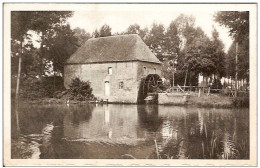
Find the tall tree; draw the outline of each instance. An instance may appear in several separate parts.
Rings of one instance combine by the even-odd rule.
[[[236,66],[235,75],[235,89],[236,87],[235,97],[237,94],[237,84],[238,74],[240,70],[239,68],[239,64],[241,64],[241,57],[242,59],[243,57],[243,62],[248,62],[249,58],[248,59],[249,48],[244,48],[246,52],[243,52],[242,57],[240,53],[239,52],[239,48],[242,47],[241,44],[242,42],[245,46],[249,46],[249,18],[249,12],[247,11],[220,11],[222,12],[217,12],[214,17],[215,17],[215,21],[219,22],[221,26],[222,25],[228,28],[229,30],[230,35],[233,39],[235,42],[235,68]],[[248,78],[249,74],[248,72],[249,70],[250,69],[246,68],[250,66],[248,64],[244,64],[244,67],[242,68],[244,72],[241,72],[244,74],[248,74],[246,78]]]
[[[17,82],[16,90],[16,94],[15,98],[17,104],[18,102],[19,96],[20,80],[21,72],[22,56],[23,52],[24,40],[28,35],[27,31],[28,32],[31,26],[31,20],[27,18],[30,17],[30,12],[11,12],[11,39],[15,44],[15,41],[19,41],[20,46],[20,50],[21,51],[17,52],[19,57],[18,65]]]
[[[20,47],[18,52],[14,51],[11,52],[16,54],[18,54],[18,65],[17,80],[16,84],[15,101],[15,110],[16,118],[17,130],[20,131],[19,120],[18,106],[19,102],[19,96],[20,84],[21,72],[22,60],[24,43],[24,39],[27,38],[28,34],[27,32],[29,31],[31,24],[31,20],[27,20],[30,15],[30,13],[28,12],[11,12],[11,49],[15,49],[15,45],[12,44],[16,44],[14,43],[19,42]]]
[[[70,25],[63,25],[61,26],[57,26],[54,28],[52,33],[50,33],[46,34],[46,39],[45,37],[44,43],[46,44],[44,48],[45,48],[46,52],[45,59],[49,60],[47,61],[52,61],[53,67],[53,71],[54,73],[59,72],[63,75],[64,64],[69,57],[71,55],[75,52],[78,47],[80,47],[79,40],[74,34],[73,30],[71,30]]]
[[[172,21],[167,29],[167,30],[165,34],[165,38],[164,45],[167,59],[166,57],[165,62],[168,62],[163,67],[163,71],[162,71],[164,76],[168,76],[168,78],[170,78],[172,82],[172,86],[174,86],[175,85],[174,80],[175,80],[174,78],[176,70],[177,61],[178,57],[180,54],[180,47],[181,41],[178,30],[178,26],[177,26],[176,22]]]
[[[181,82],[183,78],[183,81],[186,85],[186,80],[188,73],[188,69],[184,68],[185,66],[184,67],[187,58],[186,58],[189,54],[187,53],[187,49],[191,40],[188,39],[192,38],[190,39],[194,38],[193,35],[193,34],[195,30],[195,17],[182,14],[181,14],[173,21],[172,25],[176,26],[178,34],[177,33],[179,40],[179,49],[177,61],[176,75],[178,76],[178,81],[175,81],[178,83],[182,85],[180,82]]]
[[[39,55],[40,59],[38,67],[38,73],[40,77],[44,73],[43,68],[45,67],[44,63],[44,59],[46,59],[46,46],[47,38],[50,37],[50,34],[55,34],[55,27],[61,26],[66,24],[66,22],[67,18],[71,16],[73,12],[62,12],[64,11],[56,12],[38,12],[31,11],[33,12],[12,12],[11,25],[11,36],[12,40],[19,41],[20,47],[19,60],[17,83],[16,96],[18,98],[19,93],[20,77],[21,73],[22,51],[27,51],[25,46],[23,44],[26,38],[28,38],[28,31],[30,30],[34,31],[40,35],[41,39],[40,44],[41,42],[41,46],[39,50]],[[34,51],[34,56],[35,54],[36,50],[31,50]],[[27,55],[31,57],[32,54]]]
[[[54,33],[54,28],[58,26],[66,25],[67,18],[71,17],[73,13],[74,12],[66,11],[31,11],[33,12],[29,12],[28,11],[29,15],[27,18],[27,20],[31,20],[31,24],[29,29],[35,31],[39,35],[41,39],[40,44],[39,54],[42,59],[45,57],[46,51],[45,46],[46,48],[46,40],[45,40],[49,34]],[[45,66],[43,61],[42,60],[39,65],[38,72],[39,74],[44,72],[44,68]]]
[[[211,54],[211,59],[214,63],[216,68],[214,74],[219,78],[223,77],[225,74],[225,55],[226,55],[224,51],[224,45],[222,41],[220,40],[219,35],[219,34],[215,28],[213,26],[212,37],[210,48],[209,54]]]
[[[246,40],[240,42],[239,44],[238,53],[238,66],[238,79],[241,80],[245,79],[248,83],[249,81],[249,50],[248,52],[249,44],[248,39],[244,39]],[[236,71],[235,66],[236,68],[235,62],[236,46],[236,42],[233,42],[228,51],[228,53],[226,59],[226,76],[229,77],[231,76],[234,80]]]
[[[92,33],[92,37],[96,38],[100,37],[100,31],[99,33],[98,29],[94,29],[96,30]]]
[[[236,46],[234,45],[236,45],[235,42],[233,42],[230,47],[227,54],[225,67],[226,73],[226,77],[230,78],[228,77],[230,77],[234,79],[235,77],[235,52],[236,52],[235,49]]]
[[[214,15],[215,21],[216,21],[220,23],[220,25],[227,27],[229,30],[230,36],[234,38],[233,39],[238,41],[243,40],[244,37],[249,35],[249,12],[247,11],[220,11],[222,12],[218,12]]]
[[[85,30],[78,27],[73,30],[74,34],[74,35],[78,40],[78,45],[81,46],[90,38],[91,38],[91,37],[90,33],[86,32]]]
[[[166,36],[165,41],[165,45],[166,51],[168,55],[175,55],[175,54],[179,55],[181,44],[181,40],[179,34],[178,27],[176,23],[177,22],[171,22],[171,23],[168,28],[165,35]]]
[[[186,43],[188,39],[188,38],[192,36],[192,33],[190,32],[193,32],[195,25],[195,19],[192,15],[188,16],[189,15],[180,14],[174,21],[174,22],[177,27],[178,33],[178,35],[181,41],[180,46],[181,49],[183,49],[186,44]]]
[[[131,25],[130,25],[124,33],[125,34],[138,34],[145,42],[146,37],[148,33],[148,28],[144,28],[143,30],[140,26],[141,25],[135,24]]]
[[[149,47],[158,59],[162,61],[165,54],[165,29],[163,25],[161,24],[153,23],[148,35],[145,41],[145,42]]]
[[[189,33],[191,34],[187,39],[186,44],[184,48],[186,55],[184,66],[185,70],[197,74],[201,74],[207,78],[208,77],[214,74],[214,75],[218,77],[222,77],[223,76],[225,71],[224,68],[224,60],[225,56],[224,49],[223,51],[224,46],[222,42],[219,38],[218,32],[214,29],[212,33],[212,39],[209,39],[202,30],[202,29],[198,27],[199,28],[189,28]]]
[[[106,24],[104,24],[99,30],[97,29],[92,33],[92,37],[96,38],[101,37],[113,36],[112,35],[111,29],[112,30],[110,26]]]
[[[111,27],[108,25],[107,24],[103,25],[100,29],[100,37],[112,36],[110,35],[112,35],[111,31]]]

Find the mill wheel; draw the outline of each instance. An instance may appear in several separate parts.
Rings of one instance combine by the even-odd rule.
[[[159,89],[162,83],[162,81],[159,75],[155,74],[149,74],[149,75],[142,79],[141,83],[139,88],[140,88],[138,97],[138,101],[139,103],[143,103],[144,102],[143,100],[147,97],[148,93],[156,93],[158,89],[158,87]]]

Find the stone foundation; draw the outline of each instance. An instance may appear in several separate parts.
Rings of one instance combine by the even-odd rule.
[[[173,105],[184,104],[186,103],[189,96],[188,94],[180,93],[158,93],[158,104],[165,105],[163,104],[168,105],[166,104]]]

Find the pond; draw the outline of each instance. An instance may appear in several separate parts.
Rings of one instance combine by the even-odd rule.
[[[11,138],[12,136],[11,157],[14,158],[73,159],[89,158],[90,159],[249,159],[249,109],[225,109],[203,108],[172,106],[146,105],[123,105],[113,104],[97,105],[93,104],[61,105],[41,105],[21,104],[19,107],[19,126],[20,130],[17,129],[15,110],[12,108],[12,127]]]

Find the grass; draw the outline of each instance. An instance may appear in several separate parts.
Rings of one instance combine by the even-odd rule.
[[[192,94],[190,98],[188,100],[188,104],[193,105],[195,105],[201,107],[207,107],[224,108],[231,108],[233,106],[232,103],[232,98],[227,96],[225,96],[218,94],[210,94],[208,97],[207,94],[202,94],[199,98],[197,94]]]
[[[239,108],[243,107],[241,108],[245,107],[249,107],[249,96],[240,96],[242,97],[237,97],[232,99],[233,106],[236,107],[241,107]]]

